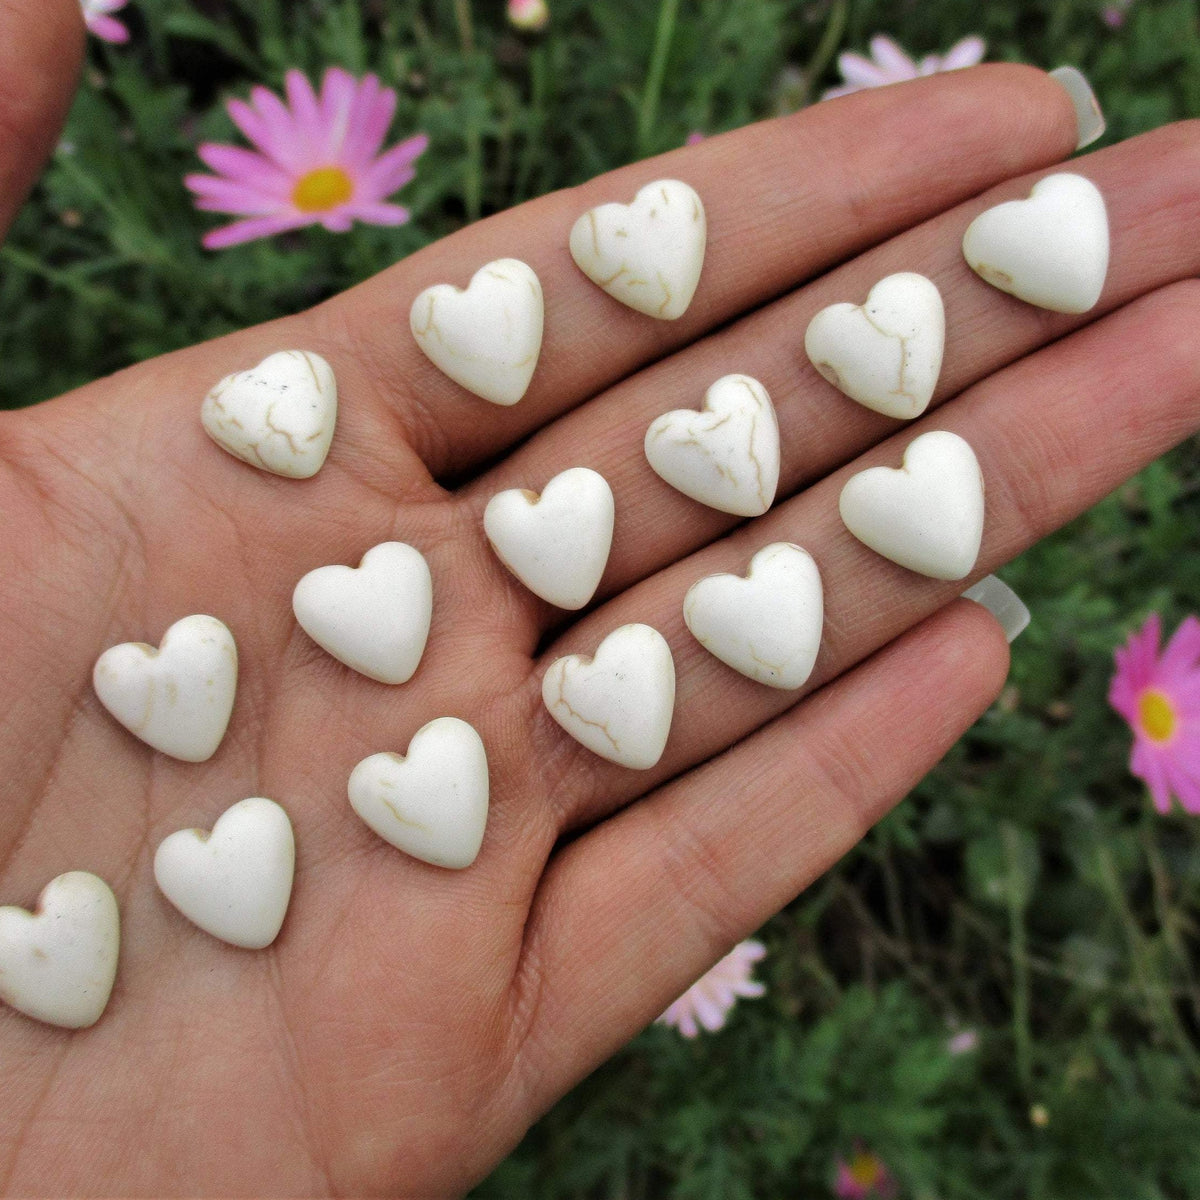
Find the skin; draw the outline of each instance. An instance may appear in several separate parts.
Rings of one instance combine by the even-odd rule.
[[[998,694],[1009,660],[999,625],[979,606],[953,599],[965,586],[1067,521],[1200,426],[1200,147],[1195,126],[1171,127],[1077,161],[1109,202],[1114,254],[1100,306],[1079,318],[1032,309],[984,285],[962,263],[958,241],[975,212],[1018,195],[1073,151],[1075,118],[1063,90],[1035,69],[993,65],[854,96],[671,153],[473,225],[314,310],[138,366],[0,422],[0,767],[0,898],[28,906],[55,874],[87,868],[113,885],[124,920],[121,964],[109,1009],[93,1029],[69,1034],[0,1008],[0,1187],[14,1194],[459,1194],[491,1169],[537,1116],[839,857],[925,773]],[[908,440],[931,427],[960,432],[977,451],[989,492],[982,554],[970,581],[948,584],[917,577],[865,550],[839,524],[836,496],[851,471],[898,462]],[[267,951],[236,951],[193,928],[155,890],[150,863],[160,839],[254,794],[280,800],[297,828],[298,878],[283,933]],[[344,796],[350,768],[375,750],[403,750],[418,727],[439,714],[469,719],[489,750],[493,805],[480,859],[462,873],[403,857],[354,818]],[[947,356],[931,413],[904,428],[839,397],[804,359],[803,330],[812,313],[904,268],[930,275],[947,300]],[[150,751],[104,713],[89,685],[95,657],[118,641],[155,640],[183,614],[216,613],[236,634],[241,660],[238,696],[226,741],[207,764],[181,764]],[[681,623],[686,587],[713,571],[744,571],[753,551],[776,539],[804,544],[823,571],[828,620],[814,678],[797,694],[745,681],[702,651]],[[300,575],[393,538],[417,545],[431,564],[436,602],[426,659],[409,685],[378,685],[333,662],[296,628],[289,597]],[[546,341],[530,393],[514,408],[494,408],[441,377],[407,336],[407,310],[417,292],[503,255],[525,259],[539,274],[547,296]],[[784,468],[776,507],[747,526],[684,499],[651,473],[639,448],[648,422],[734,369],[764,380],[779,410]],[[690,180],[706,201],[711,239],[698,296],[682,320],[663,324],[623,309],[578,274],[565,247],[577,214],[663,176]],[[654,624],[672,645],[679,681],[674,727],[661,764],[638,773],[601,761],[568,738],[540,705],[540,676],[558,654],[591,651],[609,630],[632,620]],[[502,487],[540,487],[571,464],[599,469],[616,493],[617,535],[596,608],[575,619],[534,600],[499,564],[482,535],[482,508]],[[215,380],[292,346],[321,352],[337,371],[342,408],[329,462],[310,482],[269,477],[222,453],[201,432],[198,402]],[[24,80],[54,101],[14,104],[23,87],[4,87],[1,208],[12,215],[55,135],[80,44],[74,0],[0,6],[0,79]]]

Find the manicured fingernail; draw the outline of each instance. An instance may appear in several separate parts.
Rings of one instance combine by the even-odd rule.
[[[989,574],[963,593],[963,597],[978,603],[987,609],[1001,625],[1010,645],[1030,623],[1030,612],[1015,592],[996,576]]]
[[[1076,67],[1062,66],[1049,72],[1050,77],[1054,79],[1066,90],[1076,111],[1078,135],[1076,149],[1081,149],[1093,143],[1102,136],[1106,128],[1106,122],[1096,97],[1085,76]]]

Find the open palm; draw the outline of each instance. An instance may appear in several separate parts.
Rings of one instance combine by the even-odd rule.
[[[962,586],[921,578],[870,553],[840,526],[836,497],[849,472],[892,464],[917,432],[950,428],[975,447],[989,489],[978,578],[1066,521],[1200,425],[1200,188],[1196,128],[1167,128],[1082,161],[1109,204],[1113,259],[1101,305],[1082,318],[1034,310],[982,284],[963,263],[958,243],[970,219],[1070,154],[1076,127],[1065,93],[1038,71],[1001,65],[851,97],[645,162],[467,228],[318,309],[144,364],[0,423],[0,510],[6,516],[0,582],[0,761],[7,784],[0,819],[0,902],[30,904],[51,876],[86,868],[110,882],[122,907],[122,959],[109,1009],[94,1028],[70,1034],[0,1010],[0,1181],[18,1192],[456,1194],[487,1172],[544,1109],[839,856],[931,766],[997,693],[1008,662],[1002,633],[984,609],[951,601]],[[297,829],[297,883],[282,935],[267,951],[238,951],[193,928],[155,890],[150,863],[159,841],[254,794],[280,801]],[[907,429],[840,398],[805,361],[802,334],[812,313],[902,269],[928,274],[947,298],[948,348],[933,411]],[[347,774],[368,753],[404,749],[419,726],[444,714],[471,721],[488,747],[493,805],[479,860],[464,872],[440,870],[399,854],[355,819],[346,802]],[[190,612],[218,615],[235,633],[242,665],[230,731],[210,762],[191,766],[152,752],[104,713],[90,687],[93,660],[114,642],[157,639]],[[689,584],[715,571],[743,572],[754,550],[783,539],[808,548],[824,576],[827,622],[816,671],[801,695],[759,687],[716,662],[686,632],[680,606]],[[431,564],[435,601],[428,650],[405,686],[378,685],[333,661],[296,627],[289,600],[300,575],[389,539],[414,544]],[[514,409],[490,406],[439,375],[405,328],[412,297],[432,282],[464,283],[481,263],[506,255],[529,262],[546,288],[546,340],[530,393]],[[660,176],[692,182],[708,208],[710,243],[699,293],[683,320],[663,324],[621,308],[578,274],[565,247],[576,216]],[[747,525],[685,499],[652,474],[640,449],[647,423],[669,408],[695,406],[713,379],[736,370],[763,380],[779,410],[784,464],[776,507]],[[659,628],[672,647],[679,681],[674,725],[661,763],[642,773],[601,761],[570,739],[542,707],[540,681],[548,663],[636,620]],[[614,547],[595,608],[576,620],[534,599],[500,565],[483,536],[482,508],[499,489],[542,486],[566,466],[592,466],[612,483],[617,513]],[[329,461],[312,481],[282,480],[239,463],[205,438],[198,401],[217,379],[287,347],[318,351],[337,373],[342,410]],[[32,136],[11,179],[11,214],[46,131]]]

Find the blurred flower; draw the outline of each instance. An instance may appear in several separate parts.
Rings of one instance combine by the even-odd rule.
[[[1101,17],[1105,24],[1114,30],[1120,28],[1124,25],[1128,10],[1132,4],[1132,0],[1117,0],[1109,4],[1102,10]]]
[[[1048,1109],[1041,1103],[1032,1105],[1029,1111],[1029,1118],[1032,1125],[1037,1128],[1043,1128],[1047,1127],[1050,1121],[1050,1115]]]
[[[957,1056],[973,1052],[977,1049],[979,1042],[978,1032],[974,1029],[968,1028],[954,1034],[948,1039],[946,1049],[951,1056]]]
[[[547,26],[550,15],[546,0],[508,0],[507,15],[509,23],[515,28],[524,32],[539,32]]]
[[[1139,633],[1131,634],[1126,645],[1115,650],[1116,670],[1109,689],[1108,701],[1129,724],[1135,734],[1129,771],[1147,784],[1158,812],[1168,813],[1173,793],[1186,811],[1200,815],[1200,620],[1190,615],[1181,624],[1160,656],[1161,621],[1158,614],[1152,613]]]
[[[828,99],[866,89],[975,65],[981,61],[986,51],[986,43],[977,36],[969,36],[959,41],[943,55],[927,55],[917,63],[891,39],[883,35],[877,35],[870,40],[870,59],[848,51],[839,55],[838,66],[844,81],[843,85],[826,90],[821,99]]]
[[[87,28],[94,36],[111,43],[123,43],[129,40],[129,32],[125,24],[108,15],[125,7],[127,0],[81,0],[82,15]]]
[[[766,989],[762,983],[751,979],[753,964],[765,956],[765,946],[749,939],[738,945],[669,1007],[655,1022],[676,1027],[685,1038],[696,1038],[701,1026],[710,1033],[721,1030],[738,997],[753,998],[763,995]]]
[[[685,140],[685,145],[694,145],[706,140],[706,135],[700,131],[694,131],[689,134]]]
[[[204,142],[198,149],[198,155],[217,175],[191,174],[184,179],[200,210],[231,213],[247,217],[204,235],[204,247],[216,249],[316,223],[335,233],[349,230],[354,220],[381,225],[402,225],[411,218],[407,209],[384,201],[414,177],[413,163],[429,143],[425,134],[416,135],[379,154],[396,107],[396,93],[368,74],[361,82],[339,67],[325,72],[319,97],[300,70],[288,70],[285,80],[288,105],[266,87],[253,87],[249,103],[234,99],[226,104],[230,117],[257,149],[253,150]]]
[[[838,1159],[833,1191],[838,1200],[866,1200],[877,1197],[882,1198],[894,1196],[896,1191],[895,1181],[885,1165],[875,1154],[864,1149],[857,1149],[849,1162]]]

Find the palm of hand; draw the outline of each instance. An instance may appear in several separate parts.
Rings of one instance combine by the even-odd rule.
[[[1074,513],[1193,427],[1192,289],[1163,287],[1194,270],[1196,211],[1146,233],[1154,263],[1115,262],[1104,338],[1085,330],[1044,351],[1038,348],[1085,322],[1022,309],[971,278],[956,256],[962,212],[901,232],[1011,175],[1050,164],[1071,149],[1071,114],[1054,85],[1016,68],[923,83],[725,138],[474,226],[314,312],[144,365],[3,424],[2,501],[10,532],[0,590],[7,805],[0,823],[4,895],[27,902],[53,874],[81,867],[108,879],[123,905],[123,958],[110,1009],[94,1030],[69,1036],[2,1012],[9,1133],[2,1157],[10,1186],[271,1192],[453,1192],[488,1170],[542,1108],[652,1017],[700,971],[819,873],[928,768],[995,693],[1007,660],[993,622],[972,606],[951,606],[857,669],[860,659],[949,601],[959,587],[916,579],[856,546],[836,522],[838,469],[895,429],[887,420],[830,404],[799,371],[800,314],[864,292],[882,274],[927,262],[975,340],[948,350],[939,400],[959,394],[953,419],[981,450],[992,501],[980,574]],[[812,548],[824,572],[831,619],[814,683],[837,680],[806,704],[734,677],[686,639],[678,609],[685,586],[712,570],[743,570],[752,550],[774,539]],[[298,880],[282,937],[267,952],[235,952],[188,926],[149,883],[157,842],[251,794],[280,800],[297,826]],[[398,855],[353,818],[344,801],[348,770],[369,752],[404,749],[416,728],[439,715],[459,715],[479,728],[490,758],[493,804],[481,859],[465,872],[445,872]],[[134,741],[101,712],[88,682],[95,655],[118,640],[156,640],[171,622],[193,611],[221,616],[238,638],[241,682],[229,735],[209,764],[175,764]],[[694,312],[670,327],[621,311],[578,276],[564,254],[566,229],[582,209],[676,170],[701,182],[714,238]],[[787,503],[726,539],[734,520],[697,508],[651,476],[638,449],[649,415],[697,401],[706,383],[732,369],[763,377],[781,410]],[[505,254],[530,261],[547,287],[548,336],[532,391],[514,410],[494,410],[442,380],[408,341],[402,314],[416,292]],[[416,677],[397,689],[369,682],[333,662],[296,628],[288,600],[299,576],[393,538],[416,545],[431,563],[435,601],[429,647]],[[661,766],[643,775],[602,763],[568,740],[540,706],[540,674],[555,653],[592,650],[606,631],[644,619],[671,641],[680,678],[676,728]],[[593,465],[614,483],[619,526],[599,609],[572,626],[519,588],[488,550],[479,520],[488,496],[507,486],[537,487],[569,465]],[[343,407],[330,461],[303,485],[254,472],[208,444],[195,418],[200,397],[217,378],[288,346],[321,352],[337,371]],[[1162,200],[1134,184],[1148,162],[1178,178],[1182,139],[1168,136],[1096,161],[1122,230]],[[1155,376],[1157,406],[1132,437],[1101,450],[1072,388],[1119,420],[1121,387]],[[848,127],[874,129],[872,147],[847,153],[845,173],[806,194],[792,156],[843,143]],[[848,265],[702,341],[701,336],[844,259]],[[1026,489],[1059,451],[1078,464],[1088,451],[1089,469]],[[900,136],[913,155],[868,177],[854,172]],[[1036,431],[1005,461],[998,448],[1029,428]],[[726,179],[751,179],[746,203]],[[866,461],[896,461],[895,442]]]

